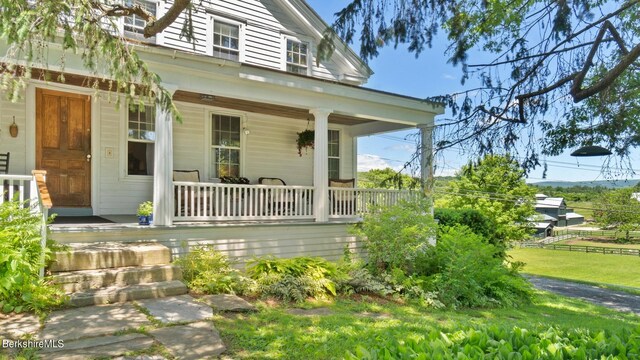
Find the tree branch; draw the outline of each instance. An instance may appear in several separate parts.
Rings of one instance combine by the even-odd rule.
[[[161,32],[171,24],[177,19],[181,12],[191,5],[191,0],[176,0],[173,4],[162,17],[154,21],[148,23],[144,30],[144,34],[145,38],[148,38],[154,36],[158,33]]]

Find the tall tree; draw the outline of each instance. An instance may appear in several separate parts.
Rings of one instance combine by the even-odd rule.
[[[475,162],[471,162],[462,168],[457,179],[450,182],[445,189],[436,188],[435,193],[439,198],[436,202],[436,207],[459,209],[475,209],[492,219],[496,227],[495,232],[496,239],[489,239],[493,243],[503,245],[511,241],[523,239],[529,232],[527,218],[534,213],[533,202],[535,191],[525,183],[524,172],[515,160],[507,156],[495,155],[488,155]]]
[[[614,227],[619,231],[623,232],[626,240],[629,240],[631,231],[640,230],[640,200],[633,188],[629,187],[604,193],[594,202],[594,208],[599,209],[593,212],[595,221],[605,227]]]
[[[628,162],[629,149],[640,145],[640,121],[638,95],[638,75],[640,51],[640,0],[615,1],[611,0],[430,0],[353,0],[337,14],[331,28],[325,32],[325,41],[337,34],[350,42],[359,34],[360,51],[365,60],[378,56],[380,47],[404,43],[417,56],[430,47],[438,32],[444,32],[449,42],[448,54],[450,63],[462,65],[462,83],[474,77],[479,85],[458,94],[445,94],[432,98],[450,105],[454,117],[442,121],[437,132],[437,149],[462,146],[473,153],[492,153],[500,150],[523,155],[521,163],[526,170],[540,165],[540,154],[554,155],[574,146],[600,143],[611,148],[618,157],[614,159]],[[483,51],[493,59],[484,63],[473,63],[475,56]],[[329,54],[333,49],[329,40],[319,46],[322,54]],[[534,141],[541,133],[548,139],[544,143]]]
[[[130,101],[142,101],[153,96],[159,104],[179,117],[170,95],[162,85],[162,80],[146,66],[136,53],[132,45],[120,35],[117,19],[134,14],[146,21],[144,36],[149,37],[156,35],[175,21],[182,12],[192,10],[191,0],[175,0],[161,18],[157,19],[134,1],[48,0],[33,1],[25,0],[0,0],[0,41],[7,43],[7,50],[0,63],[0,88],[13,100],[18,98],[30,78],[34,77],[44,80],[64,81],[65,75],[66,58],[71,54],[81,54],[82,65],[94,76],[86,85],[97,88],[105,88],[122,95]],[[190,16],[186,16],[182,34],[190,40],[193,34]],[[60,44],[62,51],[61,58],[49,59],[52,43]],[[55,69],[49,68],[55,62]]]

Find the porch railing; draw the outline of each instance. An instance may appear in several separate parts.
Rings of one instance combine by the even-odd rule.
[[[190,182],[174,182],[174,197],[175,205],[174,220],[179,221],[237,220],[299,219],[310,219],[314,218],[312,201],[314,188],[310,186],[288,186],[246,185]]]
[[[381,189],[342,188],[337,187],[329,187],[329,218],[354,217],[371,212],[372,208],[376,206],[391,206],[396,204],[401,201],[410,201],[419,199],[422,193],[417,191]]]
[[[315,219],[313,203],[314,186],[288,186],[246,185],[192,182],[174,182],[174,221],[252,220],[309,219]],[[396,204],[403,200],[416,200],[421,196],[421,192],[377,189],[329,188],[329,195],[328,208],[330,218],[352,218],[370,212],[374,206],[388,206]]]
[[[24,175],[0,175],[0,189],[2,189],[0,199],[0,204],[8,201],[15,200],[28,206],[34,214],[38,215],[40,220],[41,246],[42,250],[40,271],[39,276],[44,277],[44,255],[47,239],[47,230],[48,210],[53,206],[47,189],[45,179],[46,171],[33,170],[32,176]]]

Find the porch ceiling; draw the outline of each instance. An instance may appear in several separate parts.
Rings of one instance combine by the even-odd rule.
[[[309,113],[308,109],[278,105],[267,103],[232,98],[223,96],[203,94],[181,90],[177,90],[173,96],[173,100],[203,105],[264,114],[288,118],[304,120],[313,119],[313,115]],[[350,126],[371,123],[376,121],[339,114],[331,114],[329,117],[329,123]]]

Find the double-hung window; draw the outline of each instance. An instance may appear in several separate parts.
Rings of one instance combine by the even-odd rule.
[[[340,130],[328,130],[328,172],[329,179],[340,179]]]
[[[213,24],[213,56],[236,61],[240,61],[240,25],[221,21],[214,19]]]
[[[286,49],[285,53],[286,65],[286,71],[289,72],[307,75],[308,73],[308,62],[309,58],[308,53],[309,45],[305,42],[298,41],[291,39],[286,39]]]
[[[155,37],[144,39],[144,29],[147,24],[146,20],[135,14],[134,14],[123,17],[124,27],[124,32],[125,36],[141,40],[153,42],[155,41]],[[145,10],[156,17],[158,4],[156,1],[138,0],[125,0],[125,5],[127,6],[140,5]]]
[[[127,166],[127,175],[153,175],[155,143],[156,138],[155,125],[155,106],[148,106],[141,107],[133,105],[129,107],[128,115]]]
[[[241,150],[241,117],[235,116],[213,114],[211,119],[212,123],[212,133],[210,151],[210,167],[211,171],[210,178],[218,178],[224,176],[231,176],[236,177],[241,176],[240,172]]]

